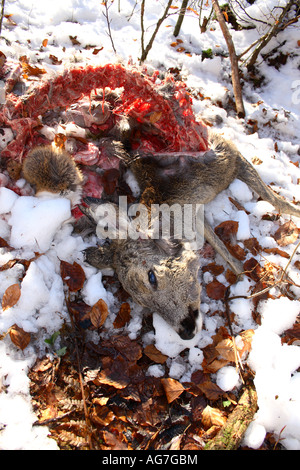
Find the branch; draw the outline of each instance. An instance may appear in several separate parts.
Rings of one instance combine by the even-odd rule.
[[[228,301],[240,298],[245,299],[249,299],[254,298],[263,294],[267,292],[271,289],[285,282],[285,283],[289,283],[289,282],[286,278],[287,274],[287,270],[290,264],[300,245],[300,240],[294,249],[293,252],[290,257],[288,262],[283,270],[279,280],[258,292],[255,293],[248,296],[246,296],[240,295],[231,297],[227,297],[227,301]],[[292,284],[296,285],[295,283]]]
[[[183,20],[185,15],[189,0],[183,0],[182,3],[177,22],[174,29],[174,35],[176,38],[179,34]]]
[[[233,89],[236,105],[236,110],[239,117],[245,117],[245,111],[242,96],[242,91],[239,76],[238,61],[234,46],[233,41],[225,21],[224,16],[221,10],[219,5],[218,0],[212,0],[213,6],[224,37],[227,44],[229,54],[231,63],[232,73],[232,81]]]
[[[0,35],[2,32],[2,26],[4,15],[5,0],[2,0],[1,7],[0,23]]]
[[[113,40],[110,25],[111,21],[109,19],[109,14],[108,10],[109,10],[108,4],[108,0],[105,0],[104,3],[105,9],[105,13],[103,13],[104,17],[106,18],[108,29],[108,33],[107,33],[110,38],[113,50],[116,55],[116,51]]]
[[[252,421],[257,409],[257,395],[255,390],[251,388],[245,390],[236,407],[229,417],[225,424],[214,438],[205,446],[204,450],[237,450],[249,425]]]
[[[267,34],[264,35],[259,45],[257,46],[248,60],[246,64],[248,70],[251,69],[256,61],[260,52],[281,29],[283,20],[286,15],[290,10],[293,5],[295,4],[295,0],[290,0],[285,7],[282,12],[278,19],[274,23]]]
[[[145,0],[142,0],[141,11],[141,39],[142,53],[141,57],[140,62],[141,63],[145,61],[150,50],[152,46],[157,33],[162,23],[165,19],[167,16],[170,7],[172,3],[172,0],[168,0],[168,3],[162,16],[158,21],[156,25],[156,27],[145,49],[144,44],[144,16],[145,4]]]

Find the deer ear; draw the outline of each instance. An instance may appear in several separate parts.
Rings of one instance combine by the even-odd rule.
[[[102,247],[89,247],[83,251],[85,257],[85,261],[92,266],[100,270],[106,268],[113,268],[113,258],[114,254],[113,250],[111,246],[107,245]]]
[[[183,246],[180,240],[172,239],[174,238],[168,239],[160,238],[158,239],[154,239],[154,242],[158,249],[166,255],[175,257],[178,256],[183,247]]]
[[[88,205],[87,207],[80,205],[80,209],[96,226],[96,233],[99,239],[111,239],[124,238],[124,234],[127,234],[128,219],[127,214],[127,206],[120,211],[119,206],[113,203],[108,203],[92,198],[85,198],[84,200]]]

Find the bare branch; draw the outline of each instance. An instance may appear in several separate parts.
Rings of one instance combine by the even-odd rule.
[[[5,0],[2,0],[1,7],[0,23],[0,35],[2,31],[2,26],[4,15]]]
[[[212,0],[213,6],[228,48],[231,63],[232,73],[232,81],[237,113],[239,117],[245,117],[245,111],[242,96],[242,91],[239,76],[238,61],[233,41],[225,21],[224,16],[221,10],[219,5],[218,0]]]
[[[158,21],[155,29],[146,47],[145,48],[144,41],[144,18],[145,4],[145,0],[142,0],[141,11],[141,41],[142,53],[141,57],[140,62],[141,63],[145,61],[149,52],[152,47],[154,40],[159,29],[163,21],[164,21],[167,16],[170,7],[172,3],[172,0],[168,0],[168,2],[164,12],[162,16]]]
[[[104,16],[106,19],[108,29],[108,33],[107,33],[110,38],[113,50],[116,55],[116,51],[113,40],[110,25],[111,21],[109,18],[109,11],[108,0],[104,0],[105,12],[106,13],[102,12]]]
[[[282,27],[282,23],[286,15],[290,10],[293,5],[295,4],[295,0],[290,0],[285,7],[282,12],[278,19],[274,21],[274,23],[267,34],[265,34],[260,42],[251,55],[246,64],[248,70],[253,66],[257,59],[259,54],[263,48],[267,45],[274,36],[276,36]]]

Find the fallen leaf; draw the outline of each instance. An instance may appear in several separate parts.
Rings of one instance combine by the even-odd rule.
[[[97,55],[102,49],[103,51],[103,47],[99,47],[101,48],[96,48],[94,49],[92,54],[95,55]]]
[[[35,66],[30,65],[28,61],[28,57],[24,56],[20,58],[21,65],[23,70],[23,77],[28,80],[29,76],[37,76],[37,77],[41,75],[46,74],[46,70],[42,68]]]
[[[224,269],[224,267],[220,265],[218,265],[214,262],[212,263],[210,263],[202,268],[202,272],[209,272],[214,275],[217,276],[223,273]]]
[[[108,308],[106,303],[103,299],[99,299],[96,304],[92,307],[90,314],[90,319],[94,327],[99,328],[103,325],[109,313]]]
[[[215,232],[221,240],[225,243],[231,243],[233,239],[233,237],[237,234],[238,228],[238,222],[236,221],[228,220],[230,221],[225,221],[219,224],[214,230]]]
[[[213,401],[218,400],[220,396],[224,395],[224,391],[216,384],[209,380],[207,381],[202,383],[198,385],[199,389],[203,392],[208,399]]]
[[[154,124],[161,119],[162,115],[162,112],[161,112],[156,111],[151,114],[149,119],[151,124]]]
[[[2,307],[3,311],[7,310],[7,309],[12,307],[17,303],[19,299],[21,294],[21,290],[19,284],[14,284],[10,286],[9,286],[4,293],[2,300]]]
[[[107,446],[108,444],[112,450],[128,450],[128,446],[124,443],[115,435],[114,434],[107,431],[104,431],[103,434],[104,440]]]
[[[60,60],[55,56],[51,54],[49,54],[49,58],[51,61],[53,65],[61,65],[62,61],[63,60]]]
[[[253,329],[249,329],[239,333],[238,337],[239,336],[242,339],[243,345],[238,344],[238,346],[237,346],[241,359],[245,352],[249,352],[251,350],[252,340],[254,335],[254,331]]]
[[[207,405],[202,414],[202,423],[205,429],[209,429],[210,427],[214,425],[218,426],[222,426],[226,423],[227,419],[225,413],[220,410],[216,408],[211,407]]]
[[[80,43],[77,39],[77,36],[73,36],[69,35],[69,37],[73,45],[80,45]]]
[[[263,163],[263,161],[256,156],[257,157],[253,157],[252,160],[252,164],[255,165],[259,165]]]
[[[225,286],[218,281],[216,280],[215,280],[206,285],[206,292],[209,298],[216,300],[219,300],[224,299],[226,288],[226,286]]]
[[[174,379],[170,378],[162,378],[161,381],[165,391],[168,403],[172,402],[180,396],[185,389],[185,387],[178,381]]]
[[[298,229],[294,222],[290,220],[278,228],[274,235],[274,238],[279,246],[285,246],[293,243],[297,240],[299,233]]]
[[[75,262],[71,264],[65,261],[61,261],[60,265],[61,273],[62,280],[66,283],[69,288],[70,292],[76,292],[82,288],[85,281],[85,274],[83,268],[79,264]]]
[[[235,360],[234,344],[231,338],[227,338],[219,342],[217,346],[216,345],[216,349],[222,357],[223,358],[227,360],[227,361],[234,362]]]
[[[24,350],[28,345],[31,339],[31,337],[30,333],[26,332],[20,327],[15,324],[9,329],[9,333],[11,340],[15,346],[22,350]]]
[[[126,325],[125,324],[129,322],[130,318],[131,309],[129,303],[125,302],[121,304],[121,306],[118,313],[116,318],[113,324],[114,328],[119,329],[117,328],[121,328]]]
[[[278,247],[274,247],[272,248],[265,248],[262,250],[266,253],[277,254],[287,259],[291,258],[290,257],[290,255],[286,252],[282,250],[281,251]]]
[[[164,364],[168,358],[168,356],[162,353],[152,344],[145,346],[144,352],[146,355],[148,357],[153,361],[156,363],[160,364]]]
[[[255,258],[250,258],[243,264],[244,270],[246,275],[256,282],[257,282],[263,277],[264,273],[264,269],[263,269]]]
[[[48,39],[44,39],[42,42],[42,46],[45,47],[46,47],[48,43]]]
[[[6,61],[6,57],[4,53],[1,51],[0,52],[0,67],[4,67],[2,66],[4,65]]]

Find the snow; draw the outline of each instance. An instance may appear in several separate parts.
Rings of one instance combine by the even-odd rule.
[[[10,242],[14,248],[18,248],[29,247],[43,253],[49,249],[55,234],[59,229],[61,225],[71,217],[71,211],[70,200],[61,198],[59,199],[41,199],[31,196],[23,196],[17,200],[11,209],[11,216],[8,222],[12,228]]]
[[[221,389],[225,391],[229,391],[231,390],[240,384],[240,379],[239,374],[235,367],[231,366],[226,366],[222,368],[216,373],[216,383]]]
[[[84,267],[87,280],[82,291],[86,303],[92,305],[102,297],[111,309],[114,304],[113,294],[104,288],[101,273],[83,263],[82,250],[89,245],[81,236],[72,234],[70,202],[62,198],[38,198],[31,195],[19,196],[5,187],[7,176],[0,174],[0,235],[13,249],[0,248],[0,265],[17,258],[32,260],[26,274],[21,263],[0,272],[0,296],[22,277],[21,296],[16,305],[0,313],[0,334],[4,334],[15,323],[35,337],[23,352],[12,344],[8,335],[0,341],[0,449],[57,449],[55,441],[48,437],[48,428],[33,425],[37,418],[31,406],[27,373],[37,358],[47,351],[44,341],[69,321],[60,272],[60,261],[77,262]],[[218,103],[226,103],[232,92],[230,64],[219,55],[202,61],[201,51],[211,48],[214,54],[226,51],[226,44],[217,23],[204,34],[200,34],[197,23],[199,19],[189,11],[183,22],[180,37],[190,56],[170,47],[176,16],[172,14],[160,28],[146,63],[163,71],[178,67],[188,86],[195,91],[194,108],[196,113],[209,121],[217,116],[215,130],[232,139],[248,161],[259,158],[256,168],[263,180],[286,198],[300,201],[300,169],[292,163],[299,163],[299,49],[295,25],[282,31],[267,47],[268,52],[280,43],[284,52],[294,51],[279,71],[260,60],[259,69],[265,78],[263,86],[255,89],[246,81],[243,90],[247,115],[245,120],[238,120],[234,114],[219,107]],[[101,3],[97,0],[39,1],[19,0],[5,3],[5,14],[11,14],[16,26],[10,26],[5,18],[2,29],[1,50],[6,56],[18,60],[23,54],[53,74],[74,63],[93,64],[130,60],[137,62],[140,55],[140,19],[133,0],[121,0],[119,14],[117,1],[109,9],[112,33],[117,56],[113,52]],[[248,363],[255,375],[254,382],[258,395],[258,410],[244,438],[244,444],[256,450],[260,447],[267,432],[273,432],[285,449],[300,449],[300,350],[297,344],[282,344],[281,335],[294,324],[300,310],[300,301],[282,297],[259,302],[258,312],[261,316],[261,325],[257,325],[252,316],[252,305],[249,299],[235,299],[229,306],[235,315],[234,334],[253,327],[255,331]],[[190,380],[193,372],[201,368],[203,357],[202,349],[210,343],[215,332],[225,321],[222,315],[209,316],[219,308],[221,304],[206,297],[204,284],[202,296],[203,329],[192,340],[184,341],[155,313],[153,317],[153,331],[144,336],[144,343],[153,342],[160,351],[168,356],[169,376],[181,381]],[[237,237],[240,244],[247,238],[256,237],[262,247],[277,247],[272,235],[280,224],[291,218],[282,214],[279,222],[260,220],[263,215],[274,212],[274,208],[265,201],[259,201],[243,182],[236,181],[205,208],[207,218],[213,226],[228,219],[240,222]],[[256,30],[230,31],[239,54],[265,32],[265,24],[256,21]],[[225,366],[216,373],[216,383],[225,391],[236,391],[241,386],[235,367]],[[145,38],[146,44],[161,13],[161,3],[146,1],[145,22]],[[246,4],[246,12],[252,17],[263,20],[266,12],[271,15],[275,0],[257,0],[253,5]],[[248,294],[255,283],[245,277],[231,287],[231,296]],[[136,307],[137,314],[127,326],[128,337],[137,338],[142,326],[140,308]],[[165,365],[153,365],[147,370],[150,375],[161,377],[165,371]],[[11,129],[5,129],[0,138],[1,150],[12,139]],[[266,255],[264,260],[272,260],[275,264],[285,266],[287,260],[275,255]],[[237,199],[249,213],[236,210],[227,197]],[[258,130],[248,133],[247,120],[256,121]],[[50,54],[63,61],[62,65],[52,65]],[[289,269],[291,277],[297,279],[297,270],[292,263]],[[296,243],[283,248],[291,255]],[[81,43],[80,47],[71,43],[70,35]],[[53,136],[53,130],[44,126],[44,132]],[[206,272],[204,283],[210,282],[211,276]],[[40,47],[44,39],[48,39],[47,46]],[[135,187],[134,181],[128,176],[129,184]],[[24,187],[24,180],[19,180],[19,188]],[[239,9],[240,16],[245,18],[245,13]],[[206,99],[197,99],[200,92]],[[93,55],[94,48],[102,50]],[[300,261],[297,253],[293,261]],[[108,317],[108,326],[114,320]],[[299,227],[300,221],[292,218]]]

